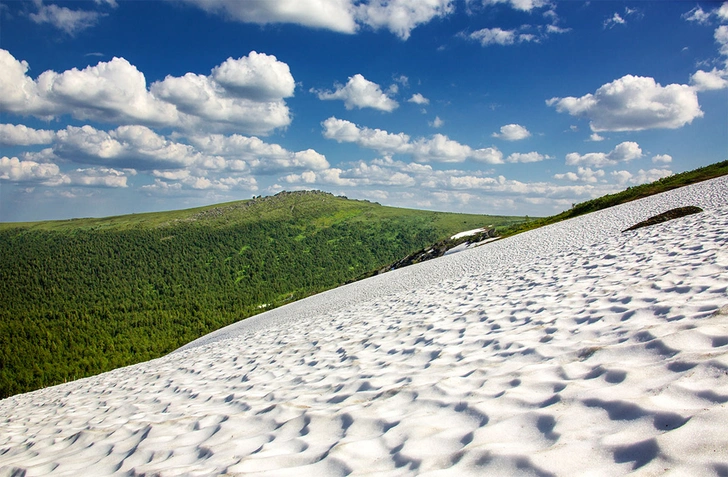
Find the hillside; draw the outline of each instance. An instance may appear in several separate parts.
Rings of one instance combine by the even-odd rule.
[[[356,201],[320,192],[281,193],[275,196],[186,210],[95,219],[0,224],[0,241],[3,247],[0,264],[0,398],[159,357],[200,336],[254,314],[342,284],[375,271],[427,245],[464,230],[491,225],[498,227],[520,222],[519,218],[429,212],[386,207],[365,201]]]
[[[725,476],[728,462],[728,301],[725,293],[728,282],[728,178],[720,178],[590,214],[461,253],[407,267],[321,293],[231,325],[162,358],[0,401],[0,475],[103,476],[107,475],[408,476],[513,476],[636,475]],[[629,232],[623,230],[666,211],[691,205],[704,211]]]

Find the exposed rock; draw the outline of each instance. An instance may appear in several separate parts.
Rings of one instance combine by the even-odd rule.
[[[672,209],[660,214],[647,219],[632,226],[622,231],[625,232],[657,224],[692,214],[698,213],[704,211],[700,207],[692,206],[686,206],[688,207],[683,207]]]

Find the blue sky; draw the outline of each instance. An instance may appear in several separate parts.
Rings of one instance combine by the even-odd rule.
[[[194,0],[135,2],[99,0],[86,2],[12,1],[0,3],[0,221],[23,221],[112,215],[184,208],[277,193],[282,190],[317,189],[394,206],[476,213],[541,216],[560,212],[579,202],[664,176],[728,159],[728,2],[481,0]]]

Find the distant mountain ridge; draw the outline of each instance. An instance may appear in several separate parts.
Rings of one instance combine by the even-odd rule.
[[[265,310],[367,276],[424,247],[462,231],[490,225],[503,226],[520,222],[521,218],[431,212],[387,207],[366,201],[351,200],[320,191],[300,191],[192,209],[101,218],[87,218],[45,222],[0,224],[0,241],[3,245],[0,267],[0,398],[162,356],[182,345],[216,329]]]

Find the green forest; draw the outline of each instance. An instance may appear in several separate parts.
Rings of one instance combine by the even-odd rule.
[[[0,303],[0,397],[6,397],[159,357],[205,334],[249,316],[368,275],[421,248],[461,231],[486,226],[504,227],[524,221],[520,218],[428,212],[393,208],[309,190],[194,209],[96,219],[0,224]]]

